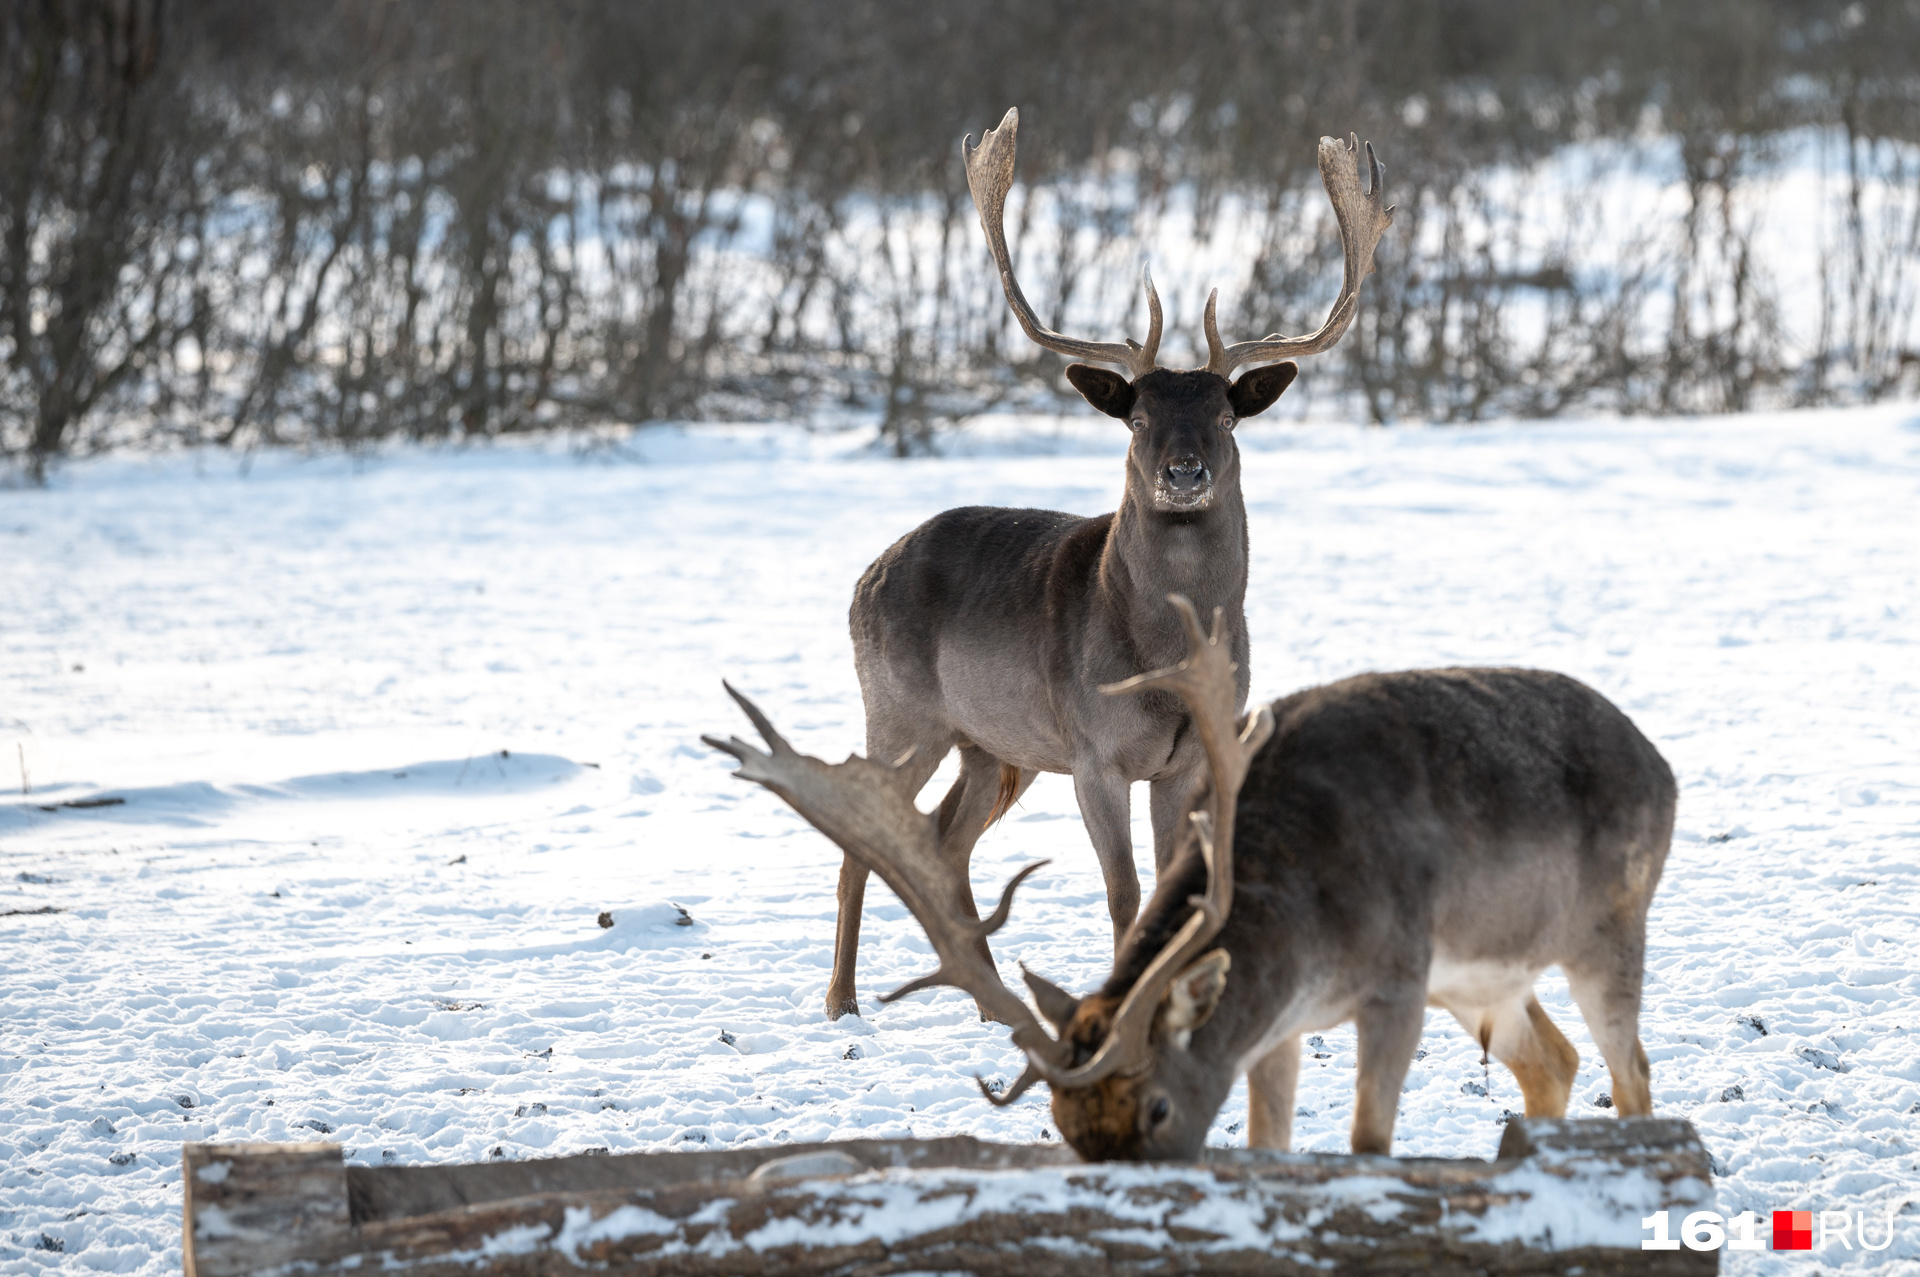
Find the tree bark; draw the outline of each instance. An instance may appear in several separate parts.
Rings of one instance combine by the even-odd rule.
[[[1684,1120],[1514,1121],[1494,1162],[1217,1150],[1193,1164],[1081,1164],[1063,1145],[1001,1146],[968,1139],[865,1141],[706,1153],[593,1156],[453,1167],[341,1168],[338,1145],[186,1145],[185,1257],[189,1277],[219,1277],[299,1265],[303,1273],[343,1273],[370,1264],[422,1273],[557,1274],[593,1270],[629,1274],[877,1274],[935,1270],[1027,1277],[1181,1273],[1715,1273],[1717,1251],[1641,1251],[1641,1217],[1650,1210],[1673,1210],[1673,1226],[1711,1201],[1708,1155]]]

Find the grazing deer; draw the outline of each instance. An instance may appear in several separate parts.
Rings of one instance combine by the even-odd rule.
[[[868,757],[892,761],[912,753],[904,773],[923,785],[953,746],[961,750],[960,776],[939,807],[942,855],[965,871],[975,841],[1042,772],[1068,773],[1104,875],[1116,947],[1139,910],[1128,787],[1149,781],[1156,864],[1163,869],[1172,853],[1184,798],[1205,763],[1177,699],[1163,694],[1120,703],[1098,695],[1098,684],[1178,658],[1181,633],[1161,601],[1175,590],[1228,613],[1243,700],[1248,688],[1243,616],[1249,548],[1234,425],[1269,408],[1295,378],[1296,364],[1270,362],[1323,351],[1339,341],[1357,310],[1357,294],[1393,210],[1382,206],[1382,170],[1368,146],[1369,187],[1362,189],[1357,142],[1322,138],[1318,159],[1345,245],[1344,287],[1325,324],[1310,336],[1222,344],[1211,295],[1203,319],[1210,357],[1204,368],[1176,372],[1156,365],[1163,315],[1150,276],[1144,279],[1150,317],[1146,343],[1099,343],[1069,338],[1041,327],[1016,281],[1003,227],[1005,200],[1014,176],[1018,112],[1010,109],[998,128],[963,144],[969,186],[1012,313],[1034,343],[1065,356],[1120,365],[1132,377],[1076,363],[1065,374],[1092,406],[1132,428],[1120,509],[1093,519],[1042,510],[975,507],[947,510],[900,539],[865,571],[855,591],[849,619],[866,715]],[[854,978],[867,867],[851,856],[843,861],[827,1016],[858,1013]],[[1229,383],[1228,373],[1247,363],[1268,363]]]
[[[1010,1027],[1029,1064],[997,1106],[1046,1079],[1061,1134],[1086,1159],[1191,1160],[1240,1072],[1249,1075],[1249,1144],[1288,1148],[1302,1033],[1356,1021],[1358,1072],[1352,1150],[1388,1153],[1400,1094],[1430,1004],[1445,1008],[1518,1079],[1528,1116],[1563,1116],[1579,1059],[1531,993],[1537,974],[1557,963],[1608,1065],[1617,1115],[1651,1114],[1649,1067],[1637,1035],[1648,908],[1671,840],[1676,785],[1661,755],[1614,705],[1561,674],[1512,669],[1452,669],[1364,675],[1283,698],[1235,723],[1241,688],[1218,610],[1210,639],[1187,600],[1177,598],[1190,649],[1181,664],[1102,689],[1111,693],[1176,693],[1187,706],[1210,767],[1179,851],[1100,990],[1080,1000],[1028,971],[1038,1015],[1005,986],[977,943],[1006,920],[1014,890],[1039,864],[1016,875],[986,922],[975,921],[965,874],[941,854],[939,820],[915,809],[916,772],[855,756],[836,766],[796,753],[752,704],[733,692],[771,748],[706,739],[743,762],[737,774],[771,789],[898,893],[927,932],[941,965],[882,1000],[943,983],[963,989]]]

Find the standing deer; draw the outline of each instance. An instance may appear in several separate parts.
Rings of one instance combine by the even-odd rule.
[[[1356,1021],[1358,1068],[1352,1151],[1388,1153],[1401,1089],[1422,1032],[1425,1005],[1444,1007],[1517,1078],[1528,1116],[1564,1116],[1579,1057],[1531,993],[1539,972],[1558,963],[1608,1066],[1618,1116],[1651,1114],[1649,1065],[1637,1036],[1648,908],[1669,848],[1676,792],[1671,772],[1654,747],[1613,704],[1565,675],[1517,669],[1452,669],[1364,675],[1283,698],[1235,723],[1242,686],[1218,610],[1208,638],[1188,601],[1177,598],[1190,652],[1181,664],[1101,689],[1110,693],[1175,693],[1186,705],[1209,766],[1178,853],[1099,991],[1082,999],[1026,972],[1039,1016],[1003,984],[977,943],[1000,926],[1032,864],[1011,881],[990,919],[976,922],[965,875],[942,852],[939,820],[915,809],[916,772],[855,756],[836,766],[796,753],[749,701],[733,693],[771,748],[706,739],[743,762],[737,774],[771,789],[898,893],[928,934],[941,965],[882,1000],[943,983],[963,989],[1010,1027],[1029,1064],[997,1106],[1046,1079],[1062,1136],[1086,1159],[1191,1160],[1239,1073],[1249,1075],[1249,1144],[1288,1148],[1302,1034]]]
[[[1217,289],[1207,302],[1203,321],[1210,354],[1206,367],[1176,372],[1156,365],[1163,315],[1150,276],[1144,279],[1150,317],[1147,342],[1103,343],[1071,339],[1041,326],[1016,281],[1004,233],[1004,203],[1014,176],[1018,112],[1013,109],[977,146],[963,142],[969,186],[1012,313],[1034,343],[1063,355],[1123,366],[1132,377],[1076,363],[1065,374],[1092,406],[1132,428],[1120,509],[1093,519],[1042,510],[968,507],[939,514],[891,546],[861,577],[849,612],[866,717],[868,757],[893,761],[909,754],[905,775],[924,785],[953,746],[961,750],[960,775],[938,809],[942,854],[964,873],[975,842],[1042,771],[1069,774],[1105,879],[1116,947],[1139,910],[1128,787],[1147,780],[1157,867],[1171,857],[1183,799],[1205,762],[1177,699],[1162,694],[1119,703],[1098,695],[1097,685],[1178,657],[1181,634],[1160,600],[1176,589],[1231,617],[1242,702],[1248,690],[1243,616],[1249,546],[1234,425],[1269,408],[1295,378],[1297,365],[1271,362],[1322,351],[1337,343],[1357,312],[1357,294],[1393,210],[1382,205],[1382,170],[1368,145],[1369,186],[1362,188],[1357,140],[1320,139],[1318,160],[1346,249],[1343,288],[1325,324],[1311,336],[1222,344],[1216,322]],[[867,868],[851,856],[843,861],[827,1017],[856,1012],[856,961]],[[1268,363],[1229,383],[1227,374],[1247,363]]]

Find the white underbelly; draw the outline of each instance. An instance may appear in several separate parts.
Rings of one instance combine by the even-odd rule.
[[[1526,996],[1541,969],[1528,964],[1490,960],[1460,960],[1436,952],[1430,966],[1428,981],[1428,1001],[1432,1005],[1454,1008],[1483,1008],[1501,1005]]]
[[[1509,1004],[1528,995],[1541,969],[1527,964],[1481,960],[1461,960],[1437,953],[1430,964],[1427,986],[1429,1004],[1462,1013]],[[1353,1019],[1365,994],[1349,990],[1344,997],[1303,996],[1283,1009],[1257,1043],[1239,1062],[1242,1072],[1289,1039],[1301,1034],[1327,1031]]]

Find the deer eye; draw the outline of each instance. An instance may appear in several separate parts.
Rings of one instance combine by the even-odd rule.
[[[1165,1095],[1159,1095],[1153,1100],[1149,1108],[1148,1117],[1150,1127],[1157,1127],[1165,1122],[1170,1114],[1170,1102]]]
[[[1227,413],[1222,416],[1219,423],[1222,429],[1232,430],[1236,422],[1236,417],[1231,413]]]
[[[1147,426],[1147,421],[1143,418],[1134,418],[1129,423],[1130,427],[1136,431],[1144,430]]]

